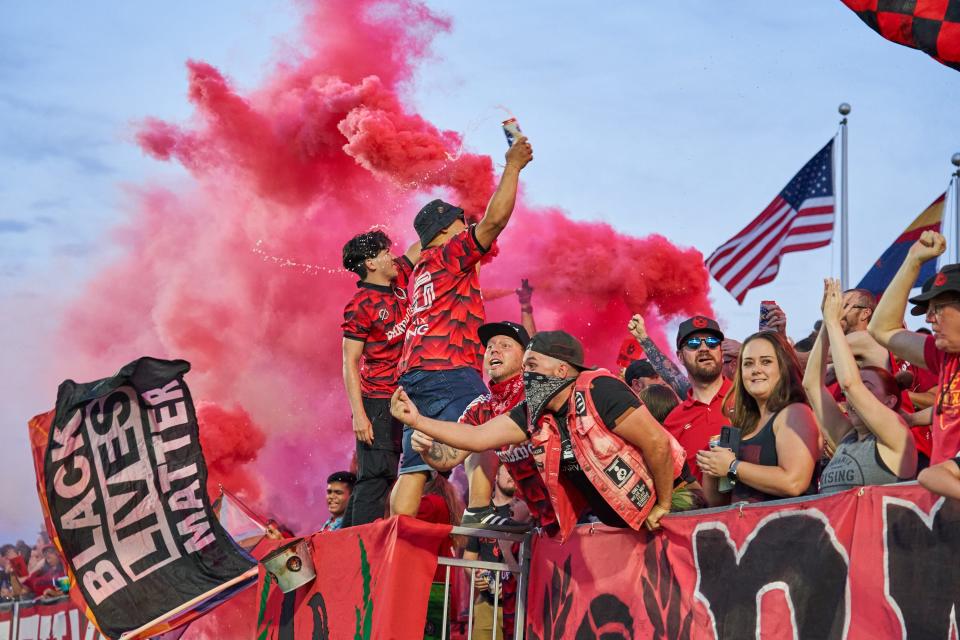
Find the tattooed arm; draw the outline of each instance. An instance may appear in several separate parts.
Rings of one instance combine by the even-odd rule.
[[[437,471],[448,471],[460,464],[469,456],[470,452],[461,450],[437,441],[420,431],[414,431],[412,438],[413,449],[419,453],[427,464]]]
[[[646,354],[648,360],[654,369],[674,390],[682,400],[687,397],[687,393],[691,386],[688,380],[680,370],[654,343],[646,333],[644,321],[640,314],[636,314],[631,319],[627,329],[637,340]]]

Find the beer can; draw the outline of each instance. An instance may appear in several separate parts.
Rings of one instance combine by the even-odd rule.
[[[720,434],[712,436],[709,439],[709,448],[712,449],[719,445],[720,438]]]
[[[523,134],[516,118],[511,118],[502,122],[502,127],[509,146],[512,146],[515,140]]]
[[[769,312],[776,304],[776,302],[772,300],[761,301],[760,307],[759,330],[762,331],[770,329],[767,316]]]

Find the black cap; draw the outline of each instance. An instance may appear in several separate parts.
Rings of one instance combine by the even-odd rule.
[[[724,335],[720,329],[719,325],[714,319],[700,315],[696,315],[682,322],[678,328],[677,343],[678,350],[686,338],[692,334],[698,332],[707,332],[715,335],[723,341]]]
[[[422,248],[426,249],[429,243],[444,229],[458,219],[464,220],[464,213],[463,209],[447,203],[437,198],[424,206],[417,214],[414,221],[414,227],[419,237]]]
[[[488,323],[481,325],[478,330],[478,334],[481,340],[482,344],[486,345],[490,339],[496,336],[501,335],[509,337],[515,340],[525,349],[528,345],[530,341],[529,335],[524,327],[516,323],[509,321],[501,321],[503,322]]]
[[[529,343],[528,350],[555,358],[565,362],[581,370],[590,370],[583,363],[583,349],[581,343],[572,335],[564,331],[544,331],[536,333]]]
[[[347,484],[352,488],[356,483],[357,479],[354,473],[347,471],[338,471],[330,475],[327,479],[327,483],[335,482],[339,482]]]
[[[946,265],[934,276],[926,280],[923,284],[921,293],[908,300],[916,306],[911,310],[910,315],[919,316],[926,314],[929,301],[939,295],[949,292],[955,292],[960,293],[960,264]]]
[[[624,380],[628,385],[634,380],[638,378],[648,378],[658,375],[652,365],[646,360],[641,359],[632,362],[626,369],[624,373]]]

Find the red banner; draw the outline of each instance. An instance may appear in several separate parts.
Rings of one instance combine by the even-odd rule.
[[[18,608],[18,632],[15,638],[35,640],[102,640],[103,636],[97,631],[93,624],[87,621],[82,610],[64,597],[59,601],[23,605]],[[0,640],[14,640],[14,607],[12,603],[0,606]]]
[[[242,636],[266,640],[322,640],[388,638],[399,640],[423,639],[429,592],[441,546],[449,543],[450,526],[433,524],[402,516],[343,530],[313,534],[309,539],[317,577],[310,585],[284,595],[272,581],[267,581],[262,565],[257,597],[259,607],[256,633]],[[279,546],[290,541],[277,541],[273,546]]]
[[[738,506],[706,513],[680,514],[664,519],[664,532],[653,534],[582,525],[565,545],[544,536],[535,542],[528,600],[528,640],[591,639],[661,639],[806,638],[820,640],[898,638],[947,640],[956,637],[956,605],[960,603],[960,505],[932,495],[916,484],[900,484],[783,503]]]

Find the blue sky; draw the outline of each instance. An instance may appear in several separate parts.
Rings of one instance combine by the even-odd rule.
[[[852,103],[850,136],[851,274],[856,281],[896,235],[948,185],[950,155],[960,149],[955,105],[960,103],[960,75],[919,53],[890,43],[873,33],[837,0],[795,3],[743,0],[735,3],[605,3],[601,11],[575,2],[428,2],[454,19],[453,31],[437,39],[434,59],[423,65],[409,91],[412,104],[439,127],[463,131],[470,150],[502,156],[501,104],[512,110],[536,146],[536,161],[524,174],[528,197],[538,204],[563,206],[574,218],[608,221],[621,231],[639,235],[655,232],[708,254],[747,223],[837,130],[837,104]],[[299,9],[291,2],[116,3],[59,1],[46,3],[7,3],[0,11],[0,298],[3,304],[3,423],[6,435],[0,458],[0,541],[32,535],[40,521],[24,427],[27,418],[51,406],[57,383],[71,373],[51,371],[51,339],[66,300],[120,249],[110,237],[109,228],[126,219],[125,187],[146,181],[174,181],[183,176],[177,167],[146,159],[131,141],[131,124],[147,116],[184,121],[190,114],[183,63],[190,57],[212,62],[242,87],[256,87],[280,48],[294,43]],[[778,280],[748,296],[742,308],[714,283],[715,308],[729,334],[742,336],[754,330],[760,299],[776,299],[787,309],[792,335],[802,337],[817,317],[821,277],[838,273],[839,252],[832,247],[785,257]]]

